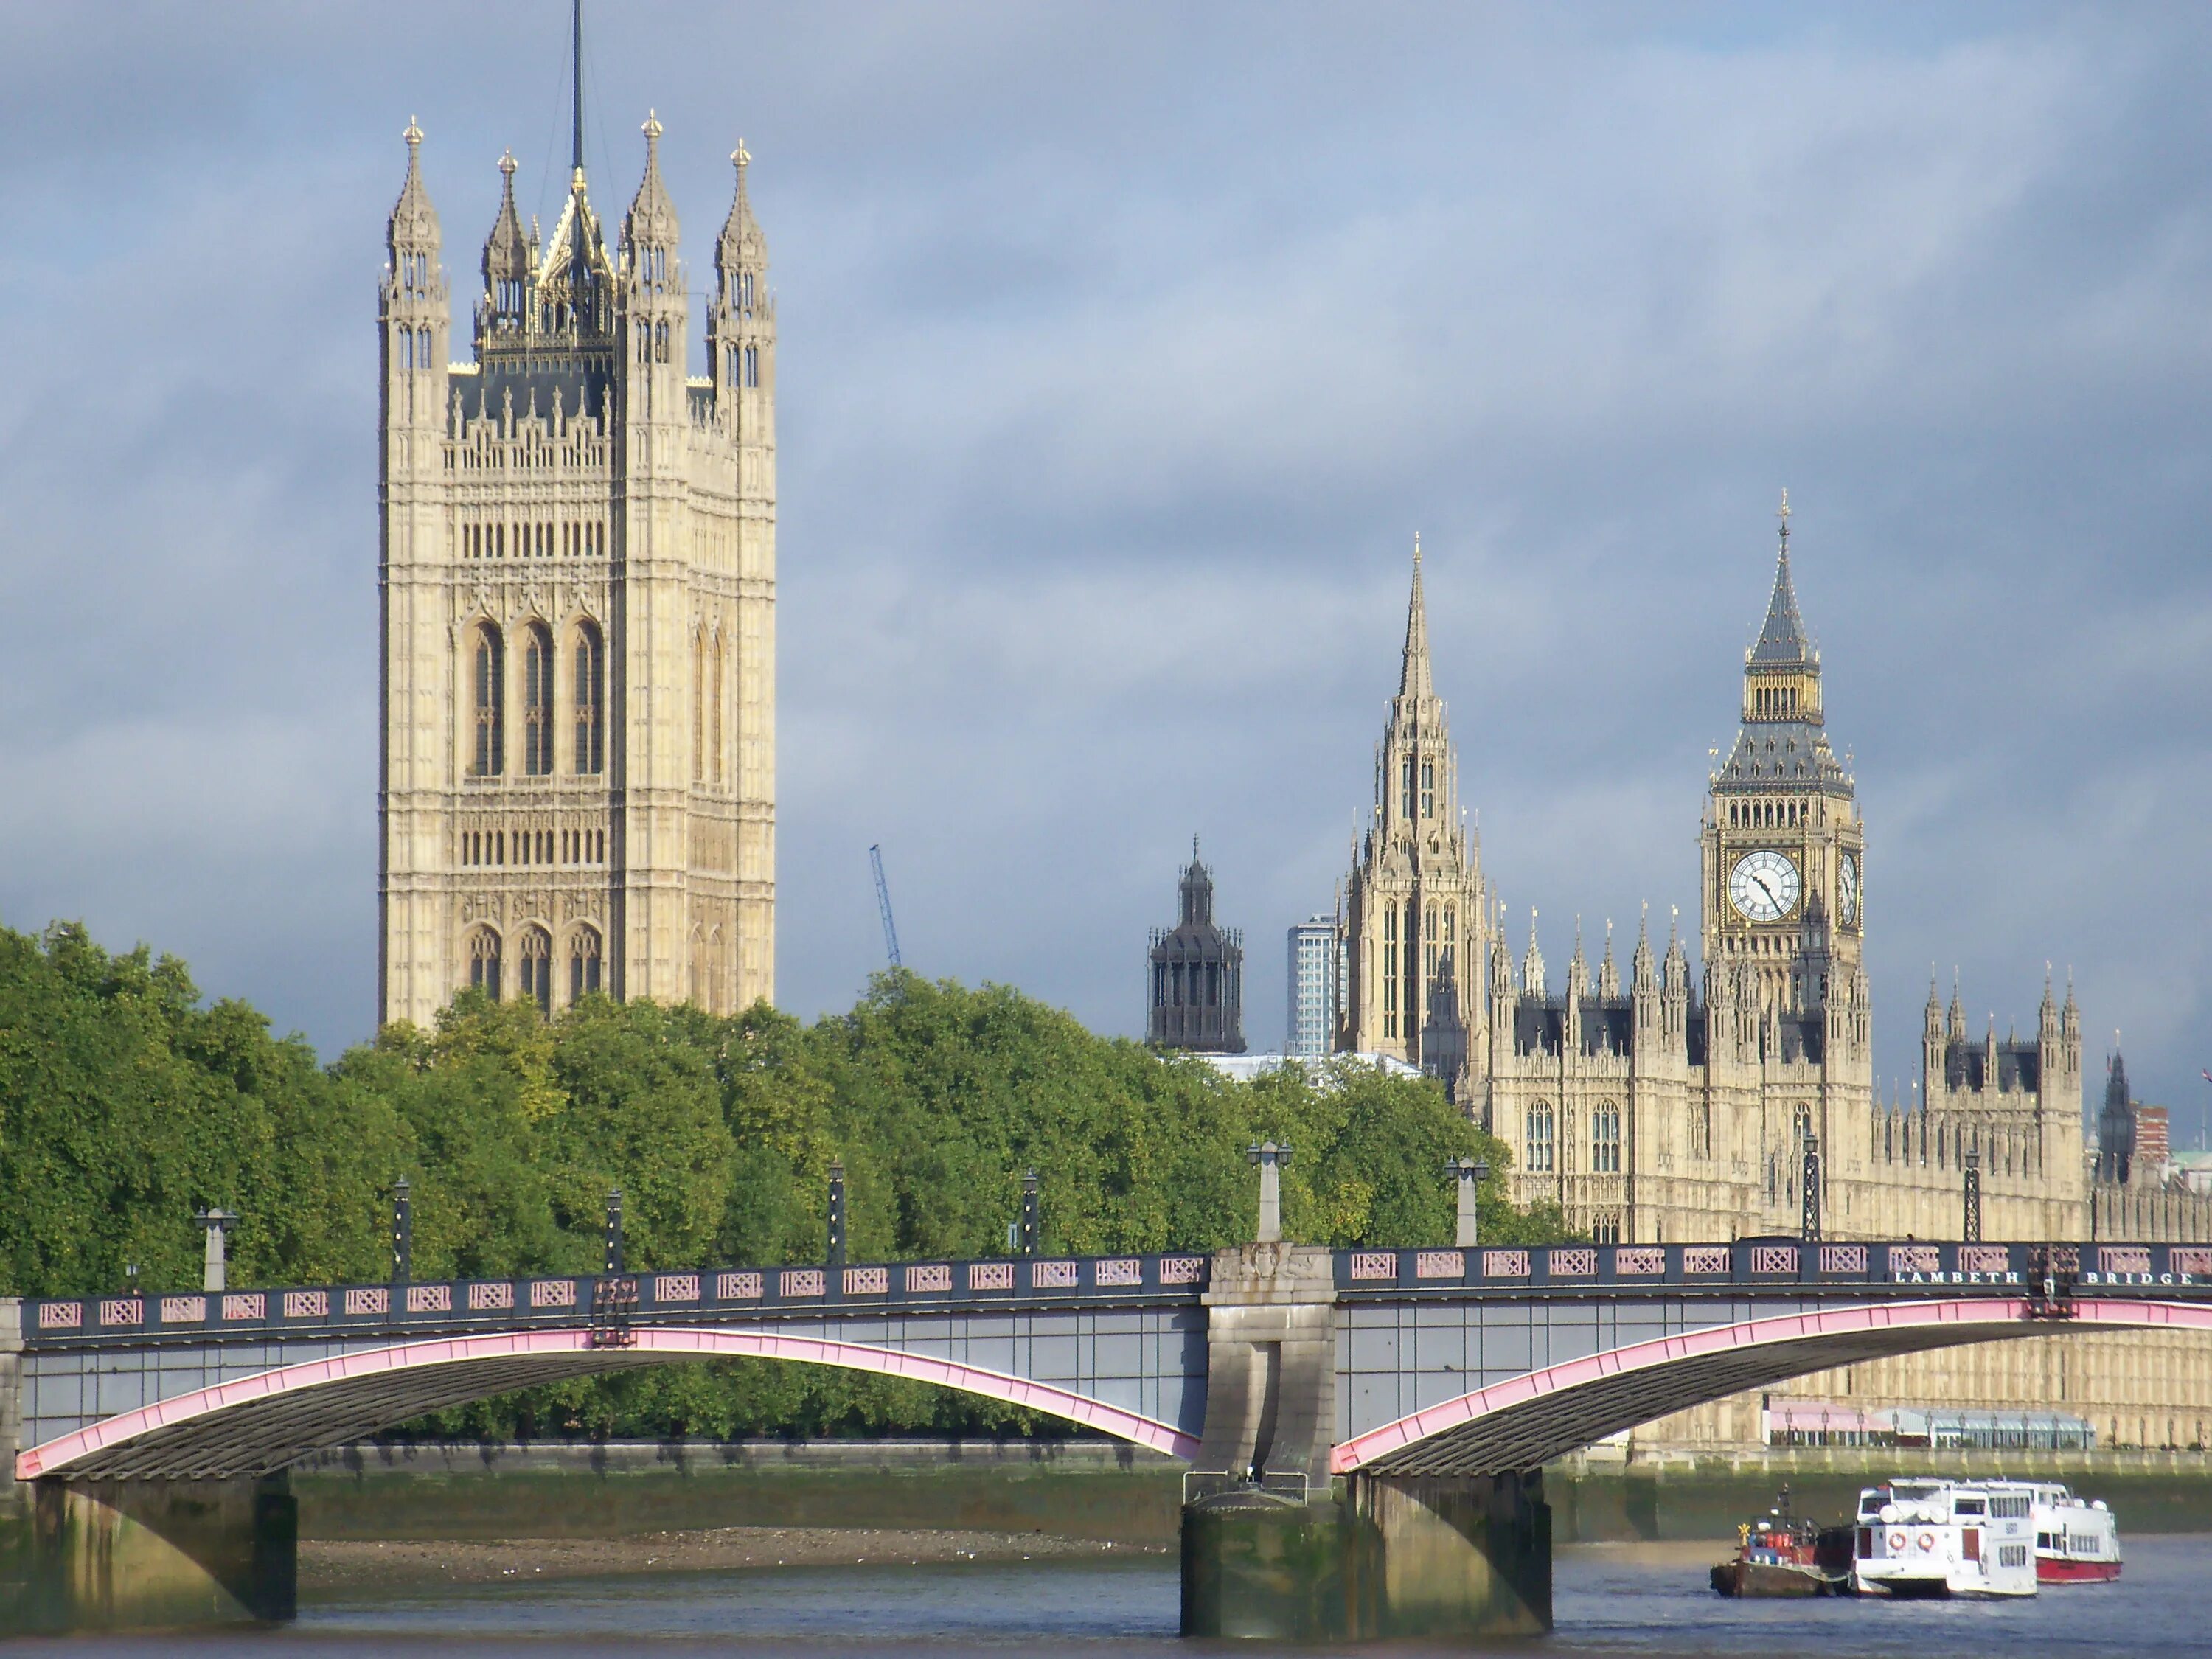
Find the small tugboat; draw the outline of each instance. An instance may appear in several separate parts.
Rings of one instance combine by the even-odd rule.
[[[1789,1488],[1784,1486],[1777,1505],[1764,1516],[1740,1526],[1737,1555],[1711,1568],[1710,1581],[1714,1591],[1727,1597],[1798,1597],[1852,1594],[1852,1533],[1850,1526],[1823,1527],[1791,1513]]]
[[[2122,1565],[2115,1516],[2104,1500],[2087,1501],[2073,1494],[2063,1484],[2032,1482],[2036,1573],[2039,1583],[2107,1582],[2119,1578]]]

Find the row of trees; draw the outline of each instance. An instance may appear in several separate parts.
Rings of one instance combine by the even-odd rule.
[[[148,1289],[196,1285],[201,1243],[193,1212],[217,1204],[242,1216],[230,1243],[234,1284],[376,1281],[388,1275],[389,1188],[403,1175],[414,1191],[414,1273],[418,1279],[594,1271],[608,1188],[623,1189],[628,1258],[634,1267],[818,1261],[830,1164],[845,1166],[852,1260],[1002,1253],[1024,1169],[1043,1176],[1045,1249],[1071,1254],[1214,1248],[1253,1237],[1257,1194],[1243,1148],[1267,1138],[1297,1149],[1282,1182],[1285,1236],[1333,1244],[1417,1244],[1449,1240],[1455,1199],[1441,1164],[1455,1154],[1506,1166],[1506,1151],[1452,1109],[1437,1086],[1358,1066],[1293,1067],[1245,1085],[1199,1063],[1091,1034],[1066,1015],[1006,989],[881,975],[851,1012],[805,1025],[763,1005],[736,1017],[593,998],[548,1024],[529,1006],[464,995],[430,1032],[396,1027],[327,1066],[242,1002],[204,1004],[181,963],[105,951],[74,925],[36,937],[0,929],[0,1291],[21,1296],[113,1290],[133,1263]],[[519,1396],[446,1419],[444,1428],[711,1433],[1001,1426],[1019,1414],[910,1385],[744,1364],[645,1372]],[[1562,1236],[1557,1214],[1512,1212],[1492,1180],[1480,1205],[1486,1238],[1536,1243]]]

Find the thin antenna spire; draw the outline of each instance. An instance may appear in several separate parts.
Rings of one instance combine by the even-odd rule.
[[[572,177],[580,176],[584,168],[584,106],[581,44],[582,0],[574,0],[572,35],[573,54],[572,139]]]

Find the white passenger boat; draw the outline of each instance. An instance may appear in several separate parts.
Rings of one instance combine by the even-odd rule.
[[[2122,1563],[2115,1516],[2103,1500],[2087,1501],[2075,1495],[2063,1484],[2032,1482],[2037,1577],[2040,1583],[2104,1582],[2119,1578]]]
[[[2039,1581],[2034,1557],[2033,1487],[2018,1481],[1895,1480],[1860,1493],[1853,1579],[1857,1589],[1904,1597],[2033,1595]]]

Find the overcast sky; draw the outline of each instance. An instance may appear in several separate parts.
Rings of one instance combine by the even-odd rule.
[[[1909,1079],[1931,966],[1982,1022],[2032,1029],[2047,961],[2079,986],[2094,1093],[2116,1027],[2139,1096],[2174,1104],[2192,1142],[2212,1089],[2212,9],[2180,6],[687,5],[624,3],[586,21],[592,189],[611,218],[634,190],[652,106],[696,287],[744,137],[780,304],[779,1000],[801,1016],[848,1006],[883,957],[866,850],[882,842],[908,966],[1018,986],[1112,1033],[1140,1030],[1146,929],[1172,917],[1176,865],[1201,835],[1224,919],[1246,931],[1248,1035],[1280,1044],[1286,926],[1333,902],[1396,672],[1412,534],[1422,532],[1439,683],[1517,951],[1540,906],[1547,953],[1697,902],[1696,829],[1711,746],[1726,743],[1771,574],[1776,495],[1790,489],[1800,594],[1869,829],[1866,901],[1880,1073]],[[374,1020],[377,653],[374,288],[414,114],[464,339],[506,147],[525,212],[557,210],[566,141],[564,3],[0,6],[0,921],[82,917],[113,947],[144,939],[334,1054]]]

